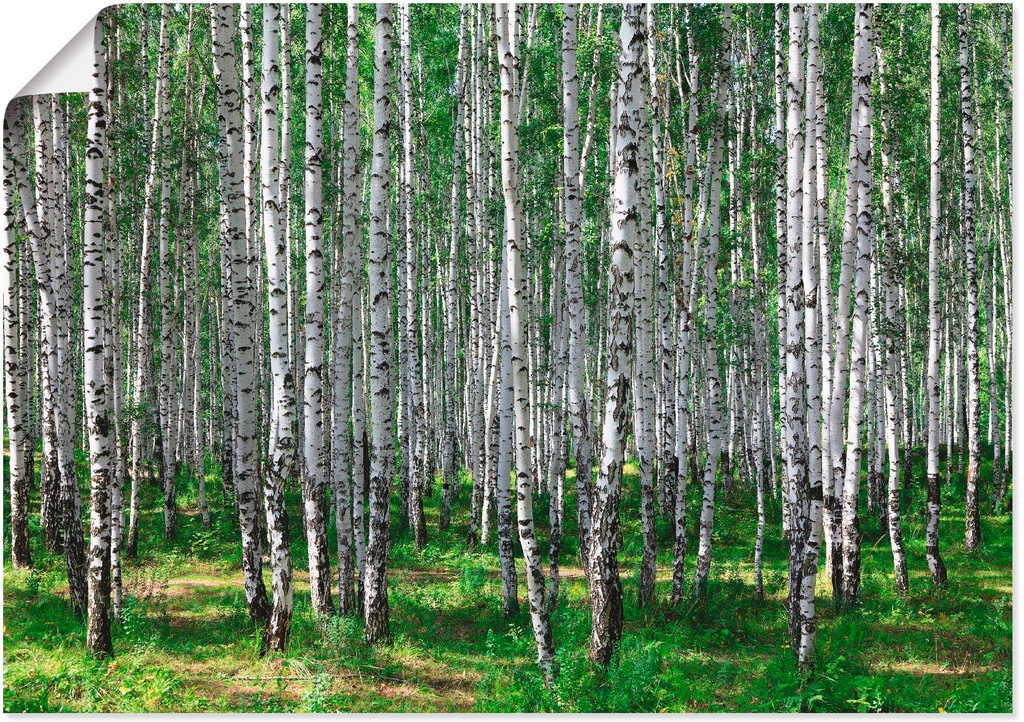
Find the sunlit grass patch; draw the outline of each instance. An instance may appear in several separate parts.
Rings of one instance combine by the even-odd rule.
[[[146,487],[139,559],[125,561],[125,612],[114,633],[116,659],[100,663],[85,655],[84,624],[70,614],[62,558],[33,547],[36,570],[5,569],[5,708],[9,711],[565,711],[937,711],[993,711],[1010,709],[1012,640],[1011,516],[982,516],[983,547],[971,555],[963,550],[962,490],[957,486],[943,501],[942,548],[951,577],[947,588],[934,590],[927,575],[923,544],[924,485],[918,482],[904,492],[904,516],[911,591],[903,597],[892,589],[891,555],[883,529],[875,517],[864,514],[863,603],[852,610],[833,609],[829,581],[819,573],[817,675],[807,684],[798,677],[786,632],[786,542],[781,539],[778,501],[770,504],[764,557],[764,602],[754,602],[753,542],[756,519],[751,489],[739,482],[731,496],[718,495],[709,608],[698,616],[688,603],[671,609],[672,524],[658,520],[657,605],[644,611],[636,608],[636,577],[639,566],[639,482],[631,463],[624,481],[621,573],[625,599],[624,640],[609,670],[594,670],[587,659],[592,609],[575,538],[575,493],[568,493],[559,603],[551,615],[558,652],[559,682],[550,690],[540,678],[525,595],[525,570],[517,547],[520,614],[504,618],[495,534],[486,548],[466,549],[465,537],[470,481],[464,474],[451,530],[439,535],[440,484],[425,502],[430,541],[417,551],[395,508],[389,579],[393,647],[367,648],[361,618],[315,619],[309,604],[305,541],[294,531],[295,609],[288,653],[261,657],[259,632],[249,618],[242,592],[238,536],[230,512],[212,498],[213,529],[204,531],[196,509],[182,514],[181,541],[168,547],[160,537],[158,489]],[[692,582],[697,533],[695,514],[688,521],[687,592]],[[545,561],[548,505],[543,497],[535,505]],[[289,513],[299,519],[298,489],[288,490]],[[699,488],[690,487],[689,509],[698,509]]]

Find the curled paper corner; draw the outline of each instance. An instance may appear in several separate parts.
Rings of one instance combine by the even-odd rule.
[[[77,32],[14,97],[44,94],[54,94],[88,92],[91,86],[92,76],[94,29],[99,14],[97,13]]]

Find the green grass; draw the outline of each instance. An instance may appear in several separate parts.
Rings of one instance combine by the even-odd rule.
[[[230,514],[219,505],[219,478],[209,477],[215,529],[205,533],[199,520],[194,487],[181,489],[181,533],[175,546],[164,545],[157,488],[145,487],[139,559],[125,565],[125,620],[115,629],[113,661],[91,660],[84,648],[84,624],[71,615],[61,558],[42,551],[38,528],[32,526],[34,571],[13,571],[5,555],[4,711],[308,711],[562,711],[826,711],[1009,712],[1012,708],[1012,517],[982,515],[983,547],[970,555],[963,550],[963,481],[945,492],[940,539],[950,578],[946,589],[932,590],[924,559],[924,488],[920,473],[904,494],[904,527],[912,589],[906,598],[893,592],[889,541],[877,518],[864,512],[863,605],[843,612],[832,609],[829,582],[819,573],[817,675],[802,684],[786,636],[786,545],[781,539],[779,502],[771,504],[765,548],[765,601],[755,602],[752,569],[755,516],[753,489],[739,482],[733,496],[717,500],[710,608],[700,616],[668,608],[671,567],[671,528],[660,519],[656,609],[637,610],[636,577],[641,549],[636,468],[628,466],[622,513],[625,628],[619,651],[609,670],[594,670],[586,660],[591,617],[575,539],[575,494],[567,499],[562,595],[552,618],[561,676],[554,689],[545,689],[536,665],[520,558],[520,615],[508,621],[502,615],[496,545],[472,553],[465,550],[469,480],[463,477],[452,531],[437,535],[439,492],[426,500],[430,543],[417,553],[408,530],[394,523],[389,591],[395,646],[367,649],[359,619],[334,619],[317,626],[310,610],[297,488],[288,493],[297,575],[293,632],[288,654],[259,657],[259,635],[247,616],[241,586],[240,547]],[[534,504],[546,555],[547,498]],[[691,550],[696,548],[696,518],[690,519]],[[688,509],[699,509],[695,488]]]

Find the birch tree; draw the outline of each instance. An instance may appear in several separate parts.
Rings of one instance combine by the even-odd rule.
[[[370,179],[369,238],[370,357],[371,429],[372,444],[369,495],[369,536],[367,544],[364,600],[366,640],[368,644],[390,643],[391,637],[387,587],[387,557],[390,544],[389,522],[390,494],[395,465],[393,435],[394,408],[392,363],[391,232],[389,228],[391,176],[390,142],[392,123],[392,102],[391,93],[393,4],[379,2],[377,6],[375,38],[373,137]]]
[[[287,644],[293,607],[291,541],[284,495],[287,477],[294,465],[295,443],[293,433],[295,412],[294,379],[288,357],[287,300],[284,275],[286,264],[284,240],[282,236],[281,201],[278,166],[280,162],[278,108],[280,88],[279,80],[280,32],[279,23],[280,5],[268,4],[264,6],[261,86],[260,163],[261,172],[263,231],[267,263],[267,289],[269,293],[269,318],[270,358],[273,388],[267,472],[264,476],[263,487],[269,540],[273,595],[271,616],[264,636],[264,646],[283,651]],[[310,478],[307,474],[306,483],[308,489]],[[312,16],[316,6],[310,6]]]
[[[639,136],[641,132],[642,108],[646,94],[646,68],[644,57],[646,27],[643,4],[624,5],[619,36],[620,51],[618,57],[613,120],[615,139],[610,231],[611,261],[608,277],[607,363],[602,421],[602,454],[593,498],[590,558],[590,586],[592,609],[591,662],[607,666],[622,635],[622,588],[617,565],[619,517],[630,378],[633,356],[635,293],[634,249],[639,232],[642,183]]]
[[[940,394],[940,303],[939,293],[941,213],[940,196],[941,186],[940,111],[940,42],[941,4],[933,3],[931,7],[930,60],[930,138],[928,280],[929,336],[927,367],[928,422],[927,445],[927,487],[926,556],[933,585],[946,584],[947,573],[939,548],[939,526],[941,506],[941,487],[939,478]]]
[[[243,132],[239,105],[240,93],[233,36],[235,9],[233,5],[217,5],[211,26],[215,84],[217,89],[219,134],[218,159],[221,205],[220,234],[228,242],[231,297],[229,306],[232,340],[230,364],[234,393],[233,477],[241,532],[243,584],[250,617],[259,624],[266,625],[270,619],[272,610],[268,600],[261,570],[259,510],[254,477],[257,445],[255,422],[256,404],[254,305],[251,286],[247,280],[254,262],[246,240],[243,165]]]
[[[25,136],[20,115],[11,128],[19,200],[31,246],[39,295],[41,348],[40,367],[42,384],[43,480],[48,480],[48,494],[52,501],[49,522],[57,533],[49,540],[53,546],[62,543],[72,608],[77,617],[85,616],[87,609],[87,573],[77,476],[73,455],[74,440],[69,415],[70,397],[67,378],[74,368],[65,325],[59,317],[60,309],[71,300],[67,297],[64,239],[57,238],[59,219],[57,215],[53,150],[52,109],[49,97],[37,95],[31,99],[34,129],[35,194],[29,179]]]
[[[409,459],[409,514],[416,546],[421,549],[426,543],[426,524],[423,509],[423,469],[425,462],[426,420],[424,411],[417,334],[419,319],[417,312],[417,255],[414,207],[415,194],[414,183],[412,118],[412,51],[409,3],[405,3],[399,6],[400,22],[400,42],[402,57],[400,76],[401,101],[403,106],[403,170],[405,234],[405,265],[404,272],[406,325],[403,331],[406,341],[406,369],[410,426],[409,430],[410,440],[406,448]]]
[[[177,535],[178,522],[174,428],[172,421],[173,396],[176,391],[175,384],[176,374],[175,369],[171,258],[170,123],[171,119],[170,84],[170,54],[169,39],[170,5],[162,7],[158,72],[159,97],[158,101],[161,150],[159,163],[160,185],[160,216],[158,234],[158,280],[160,307],[160,362],[157,412],[159,433],[157,438],[163,499],[164,537],[171,542]]]
[[[871,84],[874,57],[873,46],[872,5],[858,4],[855,12],[856,20],[854,46],[855,81],[861,86],[856,107],[858,130],[856,150],[857,166],[856,260],[854,270],[854,309],[850,348],[850,382],[845,467],[842,498],[843,600],[849,605],[860,599],[860,573],[861,541],[858,509],[863,442],[864,404],[866,381],[869,287],[873,225],[872,189],[873,185],[872,161],[873,145],[870,129],[873,118]]]
[[[783,441],[786,475],[784,504],[789,507],[789,632],[792,648],[799,649],[802,606],[801,589],[804,545],[807,531],[805,520],[809,518],[808,459],[809,453],[807,427],[809,411],[804,398],[808,388],[805,356],[806,290],[804,286],[804,185],[808,180],[805,176],[806,119],[804,112],[805,80],[804,55],[806,43],[805,7],[800,3],[789,5],[789,42],[787,96],[787,162],[786,167],[787,195],[786,258],[785,413],[783,417]]]
[[[26,452],[30,432],[28,409],[31,402],[27,395],[30,370],[27,363],[27,349],[21,338],[21,299],[23,286],[28,285],[28,279],[24,278],[22,257],[27,251],[24,244],[18,244],[15,201],[18,183],[14,162],[14,135],[23,122],[24,107],[21,102],[11,102],[4,117],[3,154],[3,214],[4,234],[2,250],[2,273],[4,328],[4,367],[9,448],[11,524],[11,555],[13,569],[32,567],[29,543],[29,496],[34,464],[33,455]]]
[[[107,235],[104,227],[107,205],[104,171],[106,146],[107,102],[107,67],[103,20],[97,18],[94,30],[92,86],[88,99],[88,130],[86,142],[85,167],[86,172],[83,265],[83,318],[85,342],[84,375],[84,393],[89,423],[90,495],[90,529],[88,591],[87,646],[90,652],[100,657],[113,656],[111,629],[110,543],[111,525],[110,491],[115,449],[109,397],[111,389],[104,377],[104,356],[110,352],[108,346],[105,274],[107,247]]]
[[[350,2],[347,9],[347,43],[344,111],[342,128],[343,156],[341,165],[342,191],[339,197],[342,251],[337,248],[338,242],[336,237],[334,254],[337,261],[334,272],[338,279],[335,287],[339,297],[335,301],[331,341],[333,423],[331,432],[332,476],[336,507],[339,585],[338,612],[343,615],[354,614],[359,607],[353,586],[355,530],[353,516],[353,499],[362,496],[362,478],[351,473],[354,461],[348,421],[353,406],[353,336],[362,334],[360,329],[353,326],[354,308],[359,302],[358,296],[354,296],[356,245],[361,243],[358,233],[359,184],[358,5]]]
[[[962,232],[964,248],[967,294],[967,349],[966,353],[967,379],[967,420],[968,454],[965,549],[972,552],[980,544],[980,517],[978,493],[981,457],[980,442],[980,420],[981,416],[979,354],[979,302],[976,224],[976,139],[973,78],[970,69],[971,36],[969,7],[962,2],[958,7],[958,32],[960,91],[960,117],[962,129],[962,148],[964,172]]]
[[[593,463],[590,422],[591,416],[586,390],[585,361],[588,340],[587,313],[584,303],[581,241],[582,207],[582,169],[579,149],[578,74],[576,63],[574,23],[577,9],[566,4],[563,8],[563,153],[562,164],[564,189],[565,247],[565,282],[569,335],[568,339],[567,388],[568,403],[576,465],[578,522],[583,569],[589,569],[591,471]]]
[[[455,74],[455,122],[453,130],[453,171],[450,207],[450,234],[446,292],[445,341],[445,402],[444,407],[445,429],[442,454],[442,499],[439,526],[441,531],[446,530],[450,523],[452,505],[458,484],[457,459],[455,444],[457,434],[456,403],[456,341],[458,317],[458,257],[462,236],[461,206],[464,144],[464,127],[467,121],[467,95],[466,90],[469,5],[464,3],[460,7],[459,46]]]
[[[909,583],[901,522],[900,497],[901,466],[898,410],[897,406],[898,382],[898,353],[895,336],[897,321],[898,291],[896,287],[896,265],[900,255],[896,246],[896,233],[893,206],[893,162],[891,140],[890,102],[888,94],[885,60],[881,46],[876,45],[876,58],[879,80],[881,128],[882,188],[883,215],[882,232],[883,243],[882,278],[880,293],[885,316],[876,323],[882,330],[882,340],[885,363],[883,372],[884,386],[884,410],[885,442],[888,459],[888,477],[886,505],[888,529],[894,564],[895,586],[899,592],[907,593]]]
[[[816,226],[817,160],[816,144],[808,135],[818,134],[819,86],[820,80],[819,9],[817,2],[807,6],[807,71],[804,92],[806,132],[804,138],[802,217],[802,256],[800,260],[805,301],[803,314],[806,394],[807,477],[803,490],[807,499],[800,502],[803,529],[800,534],[803,545],[800,555],[799,582],[799,623],[800,635],[797,658],[800,669],[807,671],[813,667],[816,630],[815,592],[823,522],[822,460],[820,420],[822,401],[822,348],[818,305],[819,295],[819,276]]]
[[[676,294],[677,314],[677,342],[675,420],[675,451],[677,462],[675,486],[672,604],[677,606],[683,603],[685,590],[686,514],[687,477],[697,461],[689,455],[690,413],[691,337],[693,329],[695,295],[690,282],[695,279],[694,208],[694,193],[696,153],[698,130],[698,98],[699,66],[694,46],[693,34],[687,21],[688,73],[689,88],[685,144],[682,249],[677,260]],[[688,6],[685,12],[688,21],[690,10]]]
[[[162,13],[156,80],[154,88],[153,112],[150,121],[149,165],[145,183],[142,238],[139,256],[139,280],[136,310],[137,317],[134,348],[135,363],[133,384],[135,412],[133,416],[131,432],[132,444],[132,461],[128,540],[126,550],[128,558],[137,556],[140,515],[140,488],[145,466],[146,441],[144,437],[144,423],[158,427],[157,415],[153,413],[152,403],[158,403],[154,375],[153,357],[152,316],[149,300],[152,283],[152,264],[154,249],[158,242],[156,236],[156,186],[160,172],[160,161],[163,135],[161,123],[164,93],[163,86],[168,80],[166,69],[168,62],[168,39],[165,35],[165,18]]]
[[[717,109],[716,125],[711,139],[706,184],[710,186],[706,220],[697,241],[703,251],[704,308],[703,343],[705,354],[704,382],[707,386],[707,443],[702,484],[703,489],[698,552],[694,583],[694,594],[699,603],[706,600],[707,584],[710,573],[715,496],[715,482],[722,445],[723,405],[717,332],[718,276],[717,271],[721,230],[721,191],[725,128],[730,82],[729,71],[731,60],[731,4],[724,4],[722,16],[723,47],[718,74],[714,105]]]
[[[501,179],[504,203],[505,245],[510,333],[506,350],[510,355],[513,389],[512,401],[515,439],[515,465],[519,537],[526,567],[528,597],[532,624],[541,669],[548,686],[554,681],[555,651],[545,595],[545,579],[533,517],[533,494],[531,422],[531,410],[528,399],[529,383],[524,317],[527,285],[522,263],[522,245],[518,122],[515,109],[516,95],[515,59],[517,55],[509,4],[499,4],[495,11],[495,18],[500,74]]]
[[[323,191],[322,168],[323,137],[322,116],[322,37],[321,4],[314,3],[307,7],[306,28],[306,98],[305,229],[306,277],[304,407],[303,501],[307,539],[311,595],[314,610],[321,616],[333,613],[324,499],[326,491],[323,445],[324,291],[325,282],[323,258]]]
[[[651,123],[656,120],[657,103],[638,129],[639,170],[641,179],[641,200],[638,220],[640,231],[634,251],[636,286],[636,301],[634,339],[636,352],[633,390],[634,430],[640,474],[640,509],[643,549],[638,579],[638,603],[642,608],[653,604],[656,555],[656,532],[654,478],[657,446],[656,409],[658,404],[655,392],[657,381],[654,348],[661,340],[655,336],[654,261],[649,226],[652,216],[650,198],[650,180],[652,141]],[[651,62],[654,27],[651,3],[644,8],[645,36],[644,63],[649,85],[656,85],[656,70]],[[663,217],[661,225],[655,228],[655,244],[659,244],[658,233],[664,233]]]

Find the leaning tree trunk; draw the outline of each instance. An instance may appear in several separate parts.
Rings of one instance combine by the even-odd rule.
[[[457,433],[456,404],[456,350],[458,310],[457,284],[458,280],[458,254],[462,236],[461,205],[461,188],[463,168],[464,128],[466,121],[466,100],[465,85],[468,39],[468,27],[469,5],[464,3],[460,10],[460,31],[455,83],[455,125],[453,131],[453,172],[450,209],[451,220],[447,282],[446,286],[444,415],[445,423],[442,457],[442,495],[439,527],[442,532],[449,527],[453,501],[458,483],[458,462],[455,444]]]
[[[555,651],[545,596],[545,579],[539,545],[534,528],[533,511],[532,439],[530,435],[529,376],[524,313],[527,294],[526,276],[523,269],[522,252],[520,181],[518,152],[519,138],[515,107],[516,94],[515,71],[516,46],[508,4],[499,4],[496,9],[496,28],[501,88],[501,173],[504,202],[505,241],[510,333],[506,350],[510,355],[513,384],[513,414],[515,430],[515,461],[518,501],[517,506],[519,535],[526,567],[528,596],[532,623],[541,669],[547,684],[553,684]]]
[[[731,4],[725,4],[723,10],[723,27],[724,41],[718,73],[718,83],[716,91],[717,123],[712,140],[707,171],[710,175],[710,200],[704,232],[698,242],[703,246],[704,312],[703,345],[705,353],[704,364],[705,381],[707,388],[707,450],[702,483],[703,491],[698,551],[694,584],[694,594],[698,602],[706,601],[712,550],[716,475],[722,444],[723,410],[722,388],[719,364],[717,323],[718,277],[717,271],[721,233],[721,188],[725,127],[730,83],[731,43]]]
[[[782,430],[785,465],[784,504],[789,508],[788,628],[791,647],[799,657],[801,640],[800,623],[802,609],[801,588],[802,562],[806,532],[805,522],[808,518],[808,440],[806,427],[808,412],[804,397],[807,384],[805,357],[805,295],[803,265],[803,230],[805,169],[804,164],[806,119],[803,106],[805,91],[804,57],[805,45],[805,12],[802,3],[789,6],[789,71],[787,89],[787,165],[786,292],[785,376],[785,400]]]
[[[68,386],[67,375],[73,372],[73,361],[60,316],[62,309],[70,307],[71,299],[66,297],[66,267],[63,240],[56,238],[58,219],[55,204],[53,145],[49,117],[51,105],[48,96],[33,96],[33,113],[36,136],[35,151],[36,193],[33,199],[26,160],[25,139],[20,116],[12,129],[12,139],[19,197],[34,259],[40,307],[42,347],[41,370],[43,393],[42,399],[45,473],[50,477],[49,495],[57,506],[51,508],[51,522],[63,535],[63,547],[72,607],[76,616],[85,616],[87,609],[87,573],[77,478],[73,456],[74,443],[69,415],[70,400],[64,396]]]
[[[583,263],[581,246],[582,214],[580,131],[578,104],[579,79],[576,64],[576,17],[579,7],[575,4],[566,4],[563,9],[563,44],[562,67],[564,127],[563,136],[563,166],[565,234],[565,277],[566,303],[569,329],[567,386],[568,404],[576,466],[577,508],[581,557],[585,573],[589,575],[591,470],[593,462],[591,416],[586,387],[586,358],[588,342],[587,313],[583,295]]]
[[[55,549],[59,538],[59,513],[56,507],[57,485],[59,481],[57,455],[56,416],[53,402],[55,378],[54,366],[56,350],[56,323],[53,317],[56,302],[51,283],[51,259],[49,219],[42,203],[37,205],[32,191],[27,160],[27,143],[24,128],[27,100],[11,103],[8,128],[17,189],[24,222],[29,236],[30,263],[25,264],[25,270],[34,265],[36,287],[39,293],[38,328],[40,347],[39,353],[40,409],[42,437],[42,452],[40,476],[41,514],[40,520],[44,533],[44,540],[48,548]],[[45,173],[40,172],[37,178],[37,185],[45,182]],[[33,99],[32,106],[35,115],[38,103]],[[30,295],[26,294],[25,301],[27,306]]]
[[[255,258],[246,241],[241,117],[239,106],[239,86],[233,36],[235,25],[235,5],[217,5],[212,26],[212,41],[215,84],[217,88],[219,131],[218,160],[222,210],[220,233],[228,242],[231,296],[228,322],[232,327],[229,365],[234,393],[234,438],[225,442],[233,444],[233,477],[241,531],[243,583],[250,615],[255,622],[265,626],[270,620],[271,610],[261,572],[259,509],[255,485],[257,445],[256,428],[255,311],[250,274],[250,268],[255,266]]]

